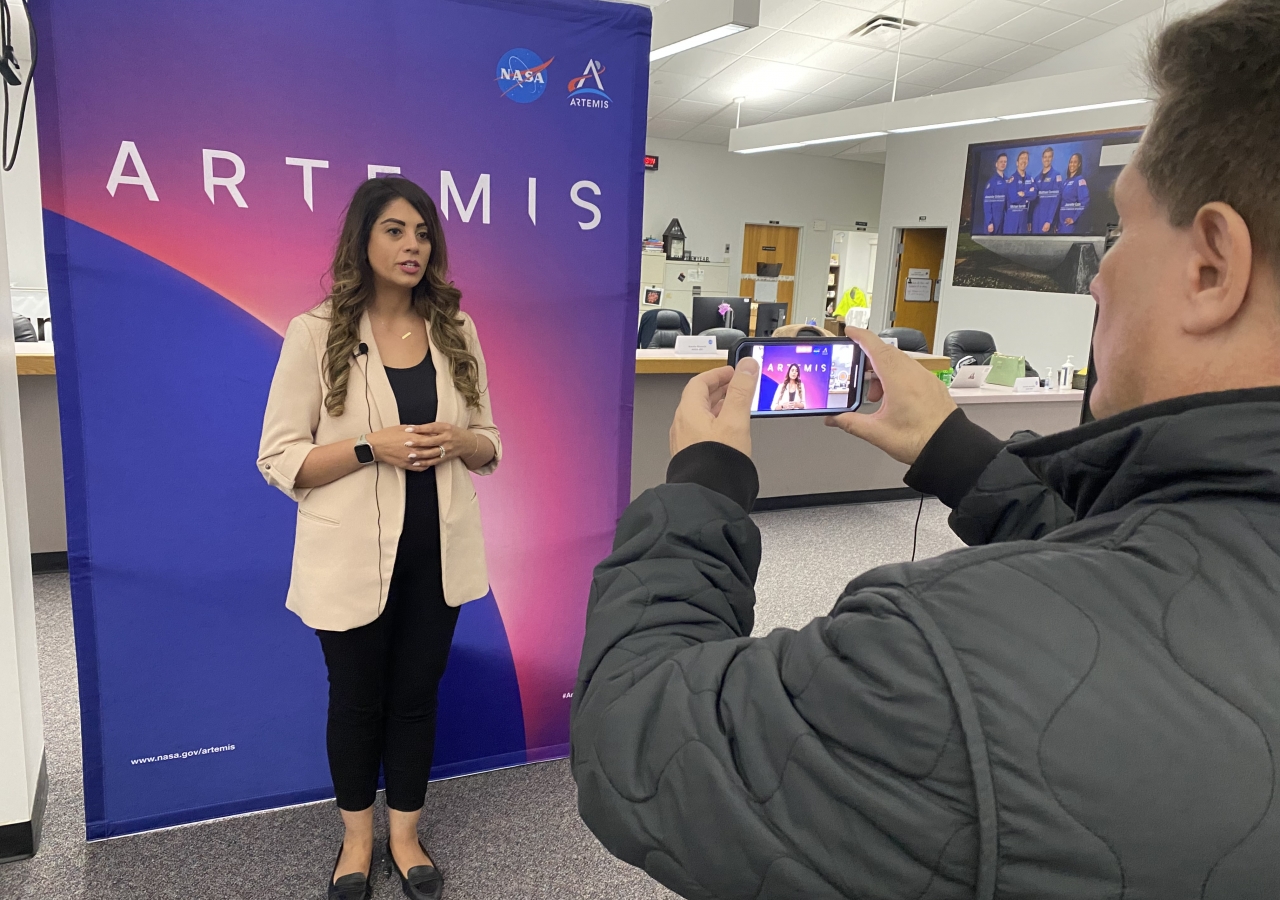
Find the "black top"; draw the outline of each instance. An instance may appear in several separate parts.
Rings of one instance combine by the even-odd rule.
[[[434,467],[418,472],[407,470],[404,526],[399,545],[397,561],[409,553],[438,561],[440,556],[439,509]],[[436,421],[438,405],[436,386],[436,371],[429,351],[423,361],[410,369],[384,368],[396,398],[400,420],[405,426],[428,424]],[[424,455],[428,459],[433,451],[427,450]]]

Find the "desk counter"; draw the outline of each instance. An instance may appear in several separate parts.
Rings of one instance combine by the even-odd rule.
[[[679,354],[670,349],[636,350],[636,375],[672,374],[695,375],[727,364],[727,353],[710,356]],[[950,368],[951,363],[949,357],[918,353],[907,353],[931,371],[943,371]]]
[[[792,419],[755,419],[752,423],[753,454],[760,475],[762,506],[806,505],[893,497],[904,490],[902,479],[908,469],[876,448],[837,429],[826,426],[821,416]],[[1078,425],[1083,391],[1016,393],[1010,388],[986,386],[975,389],[961,389],[950,392],[972,421],[1004,439],[1023,429],[1046,435]],[[633,418],[632,497],[664,481],[669,458],[668,439],[670,425],[689,373],[637,375]]]

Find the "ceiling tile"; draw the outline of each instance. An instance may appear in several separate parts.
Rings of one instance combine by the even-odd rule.
[[[804,65],[844,73],[850,72],[859,65],[869,62],[879,55],[883,51],[855,44],[833,41],[817,53],[805,59]]]
[[[738,56],[703,47],[699,47],[676,54],[661,61],[664,65],[660,71],[667,73],[675,73],[710,79],[736,60]]]
[[[739,122],[737,104],[731,104],[723,108],[720,112],[706,120],[706,124],[719,125],[731,128],[736,127]],[[764,121],[772,113],[749,107],[744,104],[741,114],[740,123],[742,127],[758,124]]]
[[[823,49],[829,42],[820,38],[780,30],[746,54],[753,58],[788,63],[797,63]]]
[[[843,6],[860,10],[871,14],[899,8],[901,4],[900,0],[827,0],[831,2]]]
[[[1026,45],[1006,56],[987,64],[987,68],[1012,74],[1056,56],[1058,51],[1046,47],[1035,45]]]
[[[662,112],[660,118],[672,120],[685,121],[697,124],[704,122],[721,111],[721,105],[690,100],[680,100]]]
[[[1067,50],[1112,30],[1113,26],[1094,19],[1079,19],[1073,24],[1038,41],[1037,43],[1060,51]]]
[[[1164,0],[1118,0],[1120,1],[1104,8],[1093,14],[1093,17],[1113,24],[1123,24],[1162,7]]]
[[[941,24],[960,29],[980,33],[984,33],[1026,12],[1029,7],[1007,0],[974,0],[966,6],[942,20]]]
[[[770,28],[777,29],[783,28],[798,17],[818,5],[818,0],[761,0],[760,9],[760,25]],[[1106,0],[1107,3],[1114,0]]]
[[[845,108],[851,108],[889,102],[894,99],[899,100],[911,99],[930,93],[930,89],[923,86],[900,82],[897,87],[896,97],[891,83],[885,84],[880,88],[869,93]]]
[[[839,5],[829,2],[822,2],[787,26],[788,31],[832,40],[847,39],[851,32],[862,25],[874,14],[861,10]]]
[[[970,0],[908,0],[906,17],[911,20],[930,23],[936,23],[960,9],[970,2]],[[1113,2],[1113,0],[1105,0],[1105,2]]]
[[[829,96],[846,101],[857,100],[885,84],[885,80],[856,75],[846,75],[838,78],[829,84],[819,89],[814,93],[820,96]]]
[[[989,86],[1000,82],[1007,78],[1009,74],[989,69],[981,68],[974,70],[950,83],[943,86],[944,91],[949,92]]]
[[[824,70],[748,58],[742,58],[687,95],[690,99],[726,103],[740,96],[751,98],[768,94],[780,90],[807,93],[823,86],[835,78],[834,73]]]
[[[769,94],[751,98],[744,103],[744,113],[748,109],[765,113],[773,113],[779,111],[807,95],[803,93],[787,91],[775,91]]]
[[[925,25],[905,38],[903,42],[903,52],[924,57],[937,58],[971,40],[975,36],[971,33],[936,25]]]
[[[944,60],[980,66],[987,65],[1020,49],[1027,44],[1006,39],[993,37],[988,35],[975,35],[970,41],[958,48],[941,55]]]
[[[905,77],[905,81],[917,85],[922,85],[932,89],[940,88],[973,71],[975,67],[958,63],[938,60],[933,60],[918,68]]]
[[[678,99],[705,82],[707,79],[676,73],[670,73],[663,70],[652,74],[650,80],[650,94],[668,98]]]
[[[853,71],[857,74],[888,80],[892,80],[895,76],[902,78],[930,60],[903,53],[900,59],[898,53],[884,52],[879,56],[867,63],[860,65]]]
[[[659,118],[655,118],[648,121],[647,134],[650,137],[670,139],[679,139],[693,127],[692,123]]]
[[[817,94],[809,94],[787,106],[782,112],[790,117],[813,115],[835,111],[843,108],[848,99],[834,96],[825,96]]]
[[[774,28],[756,27],[718,40],[706,45],[709,48],[724,52],[736,54],[743,54],[778,32]]]
[[[1061,12],[1042,8],[1028,9],[1028,11],[991,29],[988,33],[994,36],[1003,37],[1029,42],[1035,42],[1078,21],[1080,17]]]
[[[1095,12],[1113,4],[1116,0],[1043,0],[1041,5],[1047,8],[1058,10],[1083,16],[1092,16]]]
[[[684,134],[680,140],[685,140],[711,144],[727,145],[729,141],[730,128],[714,125],[703,124],[695,127]]]
[[[660,114],[664,110],[677,101],[673,98],[666,98],[651,94],[648,96],[648,116],[653,117]]]

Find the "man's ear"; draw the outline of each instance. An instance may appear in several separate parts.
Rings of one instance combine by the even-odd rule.
[[[1253,258],[1252,241],[1246,222],[1230,205],[1220,202],[1205,204],[1198,212],[1190,228],[1192,256],[1188,263],[1188,305],[1183,315],[1183,327],[1189,333],[1201,335],[1209,333],[1229,323],[1240,313],[1247,295],[1252,274]]]

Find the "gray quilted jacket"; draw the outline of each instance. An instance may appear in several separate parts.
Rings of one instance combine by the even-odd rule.
[[[1246,900],[1280,897],[1280,824],[1276,749],[1280,747],[1280,388],[1170,400],[1051,437],[1021,440],[990,451],[954,502],[952,526],[972,546],[928,561],[877,568],[852,581],[827,617],[753,640],[753,583],[761,556],[758,531],[728,484],[755,478],[747,458],[719,445],[696,445],[672,460],[682,475],[636,499],[619,523],[614,553],[596,569],[572,722],[572,762],[582,818],[609,850],[687,898],[892,898]],[[960,416],[948,424],[952,438],[972,427]]]

